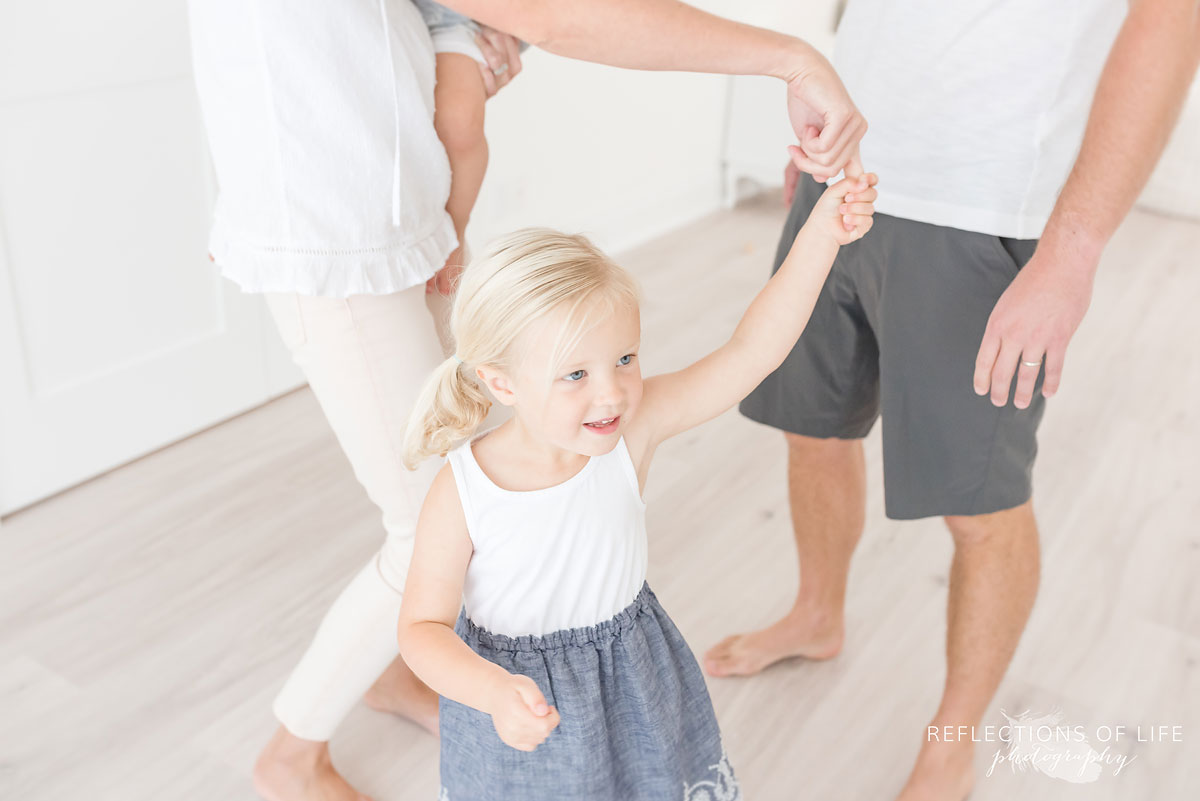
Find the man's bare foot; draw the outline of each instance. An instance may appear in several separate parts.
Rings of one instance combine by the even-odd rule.
[[[912,771],[896,801],[963,801],[973,789],[975,778],[973,759],[975,746],[968,740],[944,742],[927,740],[922,747]]]
[[[811,613],[806,610],[793,609],[788,615],[765,629],[728,637],[707,651],[704,660],[705,671],[716,677],[756,674],[773,663],[792,657],[801,657],[813,660],[825,660],[836,656],[842,648],[844,633],[841,620],[832,620],[829,616]]]
[[[332,766],[327,743],[314,742],[297,738],[281,725],[257,759],[253,772],[253,782],[256,792],[266,801],[372,801],[369,797],[357,792]]]
[[[436,693],[421,681],[398,656],[364,696],[364,700],[372,709],[405,717],[419,725],[434,735],[438,735],[438,719],[439,699]]]

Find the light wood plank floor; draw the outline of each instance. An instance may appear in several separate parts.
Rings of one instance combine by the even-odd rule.
[[[302,390],[11,517],[0,529],[0,797],[30,801],[169,799],[177,801],[254,798],[248,777],[255,754],[273,727],[269,703],[336,593],[381,541],[381,527],[309,393]],[[1190,799],[1199,797],[1200,525],[1200,225],[1136,212],[1107,252],[1088,319],[1072,345],[1062,393],[1049,406],[1042,430],[1035,499],[1043,532],[1044,572],[1037,609],[986,722],[1000,725],[1001,714],[1061,707],[1065,722],[1085,726],[1183,725],[1183,744],[1120,742],[1112,748],[1138,757],[1121,775],[1082,785],[1005,769],[980,781],[973,799]],[[750,680],[709,680],[728,747],[749,799],[889,799],[902,783],[940,693],[950,541],[939,520],[896,523],[883,518],[878,427],[868,441],[869,521],[851,573],[846,652],[832,663],[786,663]],[[788,606],[798,581],[783,481],[784,446],[778,434],[730,413],[664,446],[648,485],[652,583],[698,653],[728,633],[769,623]],[[643,281],[646,372],[676,368],[721,343],[764,280],[784,213],[773,197],[709,217],[623,257]],[[352,781],[381,801],[436,797],[437,742],[408,723],[359,707],[333,741],[334,758]],[[979,768],[985,769],[995,745],[980,747]]]

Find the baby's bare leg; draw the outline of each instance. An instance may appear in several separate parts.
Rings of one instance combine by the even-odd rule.
[[[437,80],[435,91],[435,128],[448,156],[452,173],[450,195],[446,208],[452,219],[461,246],[447,259],[446,266],[462,265],[462,245],[467,225],[485,175],[488,161],[488,147],[484,131],[485,89],[478,62],[468,56],[457,53],[440,53],[436,56]]]

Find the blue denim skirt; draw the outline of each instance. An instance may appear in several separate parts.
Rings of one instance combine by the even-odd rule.
[[[509,637],[486,632],[460,613],[455,632],[479,655],[512,673],[530,677],[560,715],[560,724],[534,752],[517,751],[500,741],[488,714],[444,698],[440,703],[442,801],[742,801],[740,789],[724,751],[713,708],[699,666],[683,638],[648,586],[644,585],[634,602],[611,619],[593,626],[554,632],[544,636]]]

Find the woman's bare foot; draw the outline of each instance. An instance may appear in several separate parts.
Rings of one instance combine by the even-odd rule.
[[[404,717],[418,724],[434,735],[438,735],[438,716],[439,700],[437,694],[420,680],[401,658],[397,657],[365,695],[364,700],[370,708]]]
[[[922,747],[912,771],[896,801],[963,801],[970,793],[974,785],[974,745],[968,740],[943,742],[927,740]]]
[[[788,615],[765,629],[728,637],[707,651],[704,660],[705,669],[710,675],[718,677],[755,674],[774,663],[791,657],[801,657],[813,660],[825,660],[834,657],[841,651],[844,635],[841,619],[795,607]]]
[[[332,766],[327,743],[304,740],[294,736],[281,725],[257,759],[253,772],[253,782],[256,792],[266,801],[372,801],[369,797],[357,792]]]

